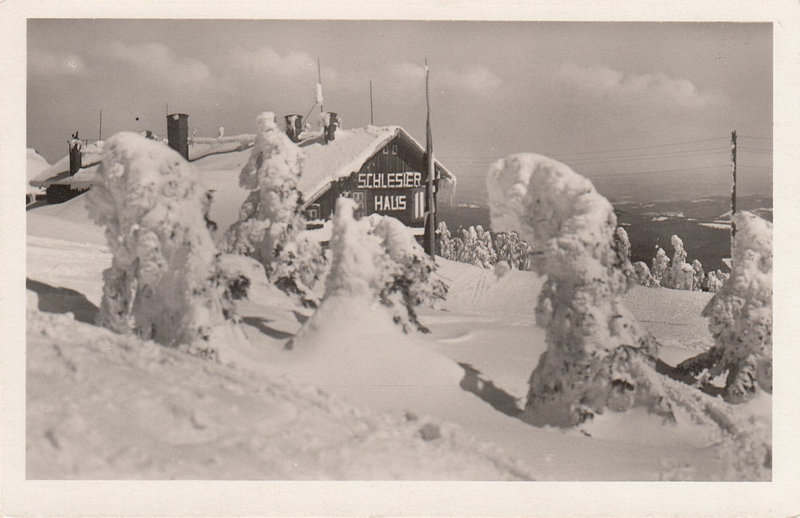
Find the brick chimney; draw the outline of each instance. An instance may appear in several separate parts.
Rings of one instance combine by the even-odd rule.
[[[175,113],[167,115],[167,129],[168,133],[167,137],[169,146],[177,151],[187,160],[189,159],[188,154],[188,114]]]

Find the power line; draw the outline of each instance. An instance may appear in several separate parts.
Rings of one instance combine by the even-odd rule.
[[[739,138],[755,139],[762,140],[772,140],[772,137],[758,136],[754,136],[740,135]]]
[[[712,169],[728,168],[729,165],[719,165],[715,166],[710,166],[689,168],[649,171],[641,171],[618,173],[613,173],[602,175],[594,175],[590,173],[585,174],[591,179],[602,178],[621,176],[640,176],[651,174],[656,174],[680,172],[688,172]]]
[[[617,152],[632,151],[664,148],[692,144],[727,140],[726,136],[714,138],[657,145],[628,148],[588,151],[572,152],[568,153],[564,152],[553,152],[549,155],[555,157],[561,157],[558,159],[578,159],[582,155],[590,155],[594,154],[601,155]],[[464,156],[450,157],[441,157],[442,160],[453,161],[463,160],[480,161],[493,161],[502,157],[483,156],[465,157]],[[718,148],[707,148],[679,150],[670,151],[664,153],[665,155],[674,154],[678,155],[689,152],[709,150],[713,150]],[[634,157],[640,155],[624,155],[621,157]]]
[[[712,155],[729,152],[725,149],[705,148],[695,150],[677,151],[654,154],[630,155],[610,156],[588,157],[573,157],[554,156],[551,158],[564,162],[586,162],[599,163],[661,159],[704,156],[705,155]],[[499,159],[498,158],[470,157],[441,157],[441,160],[453,163],[473,163],[480,164],[491,163]]]
[[[601,150],[578,152],[552,152],[553,155],[569,156],[576,155],[609,153],[614,152],[629,151],[660,148],[677,146],[691,144],[727,140],[727,137],[718,137],[714,138],[689,141],[669,143],[665,144],[626,148],[613,149],[607,150]]]
[[[562,157],[555,157],[559,160],[573,162],[592,162],[596,163],[613,162],[633,161],[642,160],[652,160],[687,157],[694,157],[708,155],[713,155],[722,153],[727,154],[728,150],[723,149],[721,150],[698,150],[682,152],[669,153],[650,155],[639,155],[615,157],[600,157],[578,158],[574,159]]]
[[[772,153],[773,151],[772,149],[768,149],[754,148],[744,147],[746,148],[740,148],[741,152],[742,151],[753,153]]]

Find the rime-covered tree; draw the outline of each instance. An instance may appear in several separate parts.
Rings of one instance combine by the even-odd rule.
[[[598,193],[590,182],[563,164],[539,155],[517,154],[496,162],[491,168],[487,182],[493,229],[518,231],[534,250],[533,268],[546,277],[536,308],[537,323],[546,329],[547,347],[530,378],[525,419],[535,424],[574,425],[606,409],[621,410],[640,404],[667,415],[671,410],[654,383],[657,344],[622,304],[622,296],[628,288],[628,279],[619,267],[619,256],[614,245],[616,218],[612,206]]]
[[[708,350],[679,364],[676,370],[677,374],[710,379],[727,371],[724,398],[731,403],[745,402],[761,388],[771,393],[772,378],[772,223],[748,212],[738,212],[734,219],[737,231],[732,254],[733,266],[731,274],[722,287],[709,302],[702,314],[709,319],[709,328],[715,340],[715,345]]]
[[[484,268],[491,268],[496,263],[497,257],[493,244],[490,232],[483,229],[482,225],[477,225],[475,228],[477,238],[476,241],[477,246],[476,251],[476,263]]]
[[[214,242],[206,226],[207,190],[198,182],[196,170],[176,152],[165,145],[132,133],[120,133],[109,139],[104,146],[102,162],[87,197],[87,211],[95,222],[106,227],[106,237],[113,256],[111,267],[103,272],[104,284],[98,323],[120,333],[133,332],[142,337],[169,346],[179,347],[197,355],[217,357],[220,342],[215,337],[236,332],[225,319],[232,317],[232,307],[221,275]]]
[[[658,281],[654,278],[646,264],[640,260],[632,264],[636,281],[639,284],[646,287],[655,287],[659,286]]]
[[[637,280],[637,275],[630,260],[631,254],[631,244],[627,232],[622,226],[618,226],[614,231],[613,238],[613,249],[617,258],[616,265],[623,273],[626,277],[629,285],[635,284]]]
[[[670,275],[671,271],[669,267],[669,258],[666,253],[661,247],[657,247],[657,253],[653,260],[651,274],[656,281],[658,286],[662,286],[667,287],[670,282]]]
[[[682,241],[677,235],[671,235],[671,244],[673,248],[673,256],[670,268],[670,272],[668,276],[668,283],[662,286],[674,289],[687,290],[691,290],[693,284],[694,270],[691,264],[686,263],[687,254]]]
[[[443,300],[446,296],[448,288],[444,282],[433,275],[436,270],[436,264],[424,251],[404,224],[395,218],[374,214],[369,217],[371,234],[379,237],[386,255],[391,259],[392,263],[384,266],[388,271],[390,279],[381,290],[378,295],[383,304],[392,307],[394,319],[406,332],[415,329],[428,333],[427,328],[420,323],[415,310],[422,305],[431,305],[437,300]]]
[[[341,197],[337,201],[330,244],[332,256],[330,270],[325,283],[325,293],[320,306],[320,311],[331,312],[331,305],[351,304],[355,303],[364,306],[379,304],[387,309],[388,315],[406,332],[416,329],[427,331],[417,319],[416,308],[446,295],[447,287],[439,280],[433,279],[435,265],[403,224],[394,218],[376,215],[356,220],[353,216],[355,204],[350,198]],[[308,325],[313,326],[314,322],[310,321]]]
[[[693,276],[692,279],[692,291],[698,291],[702,290],[703,283],[705,278],[704,270],[700,261],[696,259],[692,261]]]
[[[514,231],[508,232],[501,232],[495,235],[494,243],[497,254],[497,262],[505,261],[513,268],[524,270],[528,269],[529,253],[529,248],[528,243],[521,239],[518,233]]]
[[[305,228],[305,221],[301,211],[301,194],[297,186],[302,173],[303,161],[302,151],[278,128],[273,112],[264,112],[257,117],[256,124],[258,132],[248,161],[240,173],[239,182],[240,186],[251,191],[240,210],[238,220],[228,230],[225,237],[225,251],[251,256],[262,263],[269,279],[283,290],[306,298],[322,271],[321,251],[315,242],[300,242],[299,235]]]
[[[709,271],[704,281],[703,285],[706,291],[716,293],[722,288],[725,281],[728,277],[728,274],[721,271],[722,270],[717,269],[716,271]]]
[[[455,248],[453,239],[445,221],[440,221],[437,227],[436,234],[438,255],[446,259],[453,260],[455,259]]]

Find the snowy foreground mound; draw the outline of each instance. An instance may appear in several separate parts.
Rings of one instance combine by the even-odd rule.
[[[531,474],[493,449],[454,429],[427,423],[415,416],[389,416],[362,411],[311,386],[294,384],[284,379],[271,379],[199,359],[132,336],[118,335],[104,329],[74,321],[69,316],[44,313],[34,310],[28,312],[28,416],[27,475],[31,478],[100,478],[320,479],[530,479]]]

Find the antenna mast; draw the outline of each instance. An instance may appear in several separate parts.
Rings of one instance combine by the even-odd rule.
[[[370,91],[370,125],[374,125],[373,101],[373,97],[372,80],[369,81]]]
[[[321,88],[322,83],[321,76],[321,72],[320,59],[318,55],[318,82],[320,86],[320,90]],[[324,113],[323,102],[320,102],[320,113],[322,114]]]

